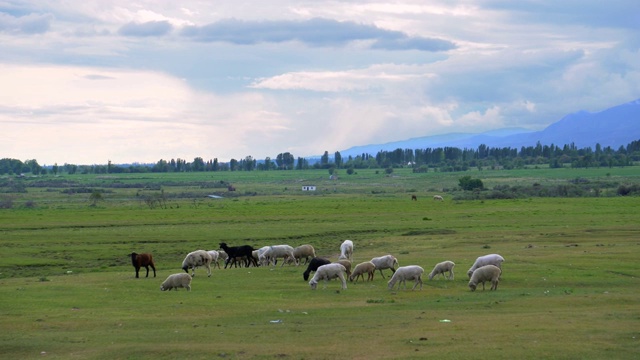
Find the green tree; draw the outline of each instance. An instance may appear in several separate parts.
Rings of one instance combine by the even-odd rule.
[[[478,189],[482,189],[484,188],[483,183],[480,179],[472,179],[470,175],[469,177],[468,175],[459,179],[459,186],[464,190],[472,191],[473,190]]]
[[[325,151],[323,155],[321,157],[321,165],[324,167],[328,166],[329,162],[329,158],[328,151]]]
[[[341,168],[342,166],[342,157],[339,151],[336,151],[334,155],[334,162],[337,168]]]

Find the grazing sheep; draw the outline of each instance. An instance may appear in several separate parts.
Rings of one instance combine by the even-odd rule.
[[[355,278],[357,284],[358,277],[362,277],[363,282],[364,280],[364,273],[368,274],[367,281],[372,281],[374,277],[376,266],[370,261],[360,263],[356,265],[352,273],[349,277],[349,280],[353,282],[354,278]]]
[[[486,289],[484,285],[486,281],[490,281],[492,285],[490,290],[497,290],[499,279],[501,274],[501,270],[499,267],[492,265],[485,265],[475,270],[472,275],[468,285],[471,291],[475,291],[478,283],[482,283],[483,291]]]
[[[493,265],[501,268],[502,261],[504,263],[504,258],[498,254],[489,254],[487,255],[481,256],[477,258],[472,266],[468,271],[468,277],[471,278],[473,272],[477,269],[483,266],[488,265]]]
[[[343,290],[347,289],[346,281],[344,274],[347,271],[343,265],[336,263],[333,263],[320,266],[315,273],[313,278],[308,282],[312,290],[315,290],[319,281],[325,280],[325,289],[328,281],[332,279],[339,278],[342,284],[342,288]]]
[[[146,267],[146,277],[150,276],[149,275],[149,267],[153,268],[154,276],[156,278],[156,271],[155,266],[152,255],[153,254],[147,253],[138,254],[134,252],[130,253],[132,263],[135,269],[135,273],[136,273],[135,277],[139,279],[139,271],[141,267]]]
[[[224,262],[226,262],[228,258],[228,254],[223,250],[218,250],[219,255],[219,259],[220,259]]]
[[[246,267],[249,267],[250,263],[257,267],[258,266],[257,261],[252,255],[252,253],[254,250],[252,246],[248,245],[236,246],[230,247],[225,243],[223,242],[219,244],[221,249],[228,255],[228,257],[225,263],[225,270],[229,264],[234,264],[237,260],[237,258],[241,258],[245,259]]]
[[[431,280],[437,275],[441,275],[447,279],[452,280],[454,279],[454,274],[453,269],[455,265],[455,263],[451,261],[444,261],[435,265],[435,266],[431,272],[428,277],[430,281]],[[446,275],[446,272],[449,272],[449,276]]]
[[[443,201],[443,197],[439,195],[435,195],[434,194],[433,199],[439,201]]]
[[[350,260],[343,259],[335,262],[336,263],[338,263],[344,266],[346,270],[347,276],[350,276],[351,274],[351,270],[352,264]]]
[[[289,245],[283,244],[285,245],[274,245],[269,247],[262,255],[266,260],[268,264],[277,265],[277,258],[283,258],[282,267],[287,261],[287,259],[294,259],[297,266],[298,262],[294,255],[294,248]]]
[[[395,271],[395,265],[399,265],[397,260],[394,256],[390,255],[384,255],[386,256],[376,257],[371,259],[371,261],[375,266],[378,271],[379,269],[381,276],[382,274],[383,279],[385,278],[384,274],[382,272],[383,269],[389,269],[392,271],[392,275]]]
[[[264,255],[269,248],[269,246],[264,246],[256,250],[255,249],[252,253],[253,257],[258,259],[258,263],[260,266],[264,266],[268,265],[268,260]]]
[[[215,269],[216,265],[217,266],[219,270],[220,268],[219,260],[220,256],[220,252],[216,250],[208,250],[210,251],[206,251],[211,255],[212,259],[212,263]]]
[[[165,281],[161,284],[160,291],[171,291],[172,289],[176,289],[176,291],[181,287],[186,288],[189,292],[191,289],[191,285],[192,277],[187,273],[177,273],[168,276]]]
[[[190,267],[192,270],[192,276],[195,276],[195,269],[199,266],[203,266],[207,269],[209,278],[211,275],[211,267],[212,257],[207,251],[203,250],[197,250],[187,254],[182,264],[182,268],[187,274]]]
[[[353,242],[350,240],[343,240],[345,241],[341,244],[340,249],[341,253],[339,257],[340,260],[345,259],[351,260],[353,252],[354,246]]]
[[[413,201],[417,201],[417,196],[416,195],[412,195],[411,200]]]
[[[305,264],[308,264],[309,260],[316,257],[315,250],[313,246],[308,244],[304,244],[297,247],[293,250],[293,254],[296,261],[297,261],[298,265],[303,258],[305,259]]]
[[[329,264],[330,262],[329,260],[322,258],[314,257],[309,263],[308,267],[307,268],[303,274],[303,278],[306,282],[307,281],[309,280],[309,276],[312,271],[317,271],[318,268],[323,265]]]
[[[423,282],[421,277],[425,270],[421,267],[416,265],[410,265],[408,266],[400,267],[396,270],[391,278],[388,283],[388,289],[392,290],[398,281],[398,291],[400,288],[400,284],[404,284],[404,288],[406,289],[406,280],[415,280],[415,283],[412,289],[413,291],[420,283],[420,290],[422,290]]]

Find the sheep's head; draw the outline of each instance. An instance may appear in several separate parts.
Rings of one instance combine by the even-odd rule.
[[[468,282],[470,283],[468,285],[472,292],[476,290],[476,288],[477,284],[472,282]]]
[[[467,274],[468,274],[469,279],[470,279],[473,273],[472,269],[471,271],[470,269]]]
[[[165,290],[164,285],[161,285],[160,288],[161,291],[165,291],[166,289]]]
[[[317,287],[317,280],[316,282],[313,278],[309,283],[310,286],[312,290],[315,290]]]

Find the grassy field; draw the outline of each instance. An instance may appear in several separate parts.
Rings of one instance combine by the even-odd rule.
[[[27,193],[10,194],[14,207],[0,210],[0,350],[2,358],[108,359],[176,358],[203,359],[332,359],[338,357],[357,359],[491,358],[508,359],[636,359],[640,354],[640,266],[640,202],[637,197],[615,197],[615,184],[640,182],[638,168],[606,169],[534,169],[515,171],[473,171],[462,174],[481,178],[487,187],[502,184],[562,183],[578,178],[612,185],[598,197],[452,201],[460,173],[415,174],[402,169],[389,176],[368,169],[330,182],[327,171],[210,174],[132,174],[113,176],[62,176],[47,185],[35,184],[42,179],[27,179]],[[313,244],[318,254],[336,261],[341,241],[351,238],[355,242],[354,264],[391,252],[402,265],[422,265],[427,274],[438,261],[451,260],[457,264],[454,281],[425,279],[423,291],[389,290],[378,272],[373,282],[350,283],[344,292],[335,280],[313,292],[302,278],[303,266],[215,269],[211,278],[199,268],[190,291],[160,292],[159,285],[170,274],[178,272],[186,252],[198,249],[217,249],[221,240],[233,245]],[[498,291],[468,291],[466,272],[477,256],[497,252],[506,258]],[[135,279],[128,253],[153,252],[158,268],[157,277]],[[89,194],[64,191],[78,186],[105,189],[102,200],[90,207]],[[166,199],[164,206],[150,207],[141,199],[148,194],[162,194]],[[233,183],[238,190],[232,193],[210,184],[221,181]],[[317,185],[317,192],[301,192],[301,185]],[[444,203],[429,199],[435,193],[445,195]],[[222,199],[206,198],[210,194],[222,195]],[[410,201],[410,194],[417,194],[419,201]]]

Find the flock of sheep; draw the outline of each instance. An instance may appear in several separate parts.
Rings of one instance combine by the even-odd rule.
[[[342,289],[347,289],[347,280],[356,282],[367,274],[367,281],[372,281],[376,270],[385,278],[383,270],[389,269],[393,273],[388,283],[388,289],[392,290],[397,285],[398,291],[403,284],[406,290],[406,280],[414,281],[413,291],[419,284],[421,290],[423,284],[422,277],[424,269],[417,265],[399,266],[397,259],[391,255],[380,256],[358,264],[351,271],[354,246],[353,241],[347,239],[341,243],[339,260],[333,263],[326,259],[316,256],[313,246],[305,244],[295,248],[288,245],[266,246],[256,250],[248,245],[232,247],[220,242],[220,250],[198,250],[188,253],[182,263],[182,269],[186,272],[169,275],[159,288],[163,291],[169,291],[173,289],[185,288],[190,292],[192,278],[197,267],[205,267],[209,276],[211,276],[211,266],[221,268],[219,260],[224,260],[225,266],[248,266],[274,266],[282,259],[281,267],[286,263],[294,263],[298,266],[303,259],[308,267],[303,274],[304,281],[308,281],[311,289],[315,290],[319,282],[325,280],[325,288],[329,280],[340,279]],[[480,283],[484,289],[485,282],[491,282],[491,290],[496,290],[502,272],[501,267],[504,258],[497,254],[488,254],[477,258],[467,273],[469,280],[468,287],[474,292]],[[148,278],[150,266],[155,275],[155,266],[152,255],[147,253],[142,254],[132,253],[131,258],[138,278],[140,268],[146,268]],[[441,274],[445,279],[453,280],[455,263],[451,261],[444,261],[435,265],[428,276],[429,280]],[[309,280],[310,272],[314,272],[313,277]]]

